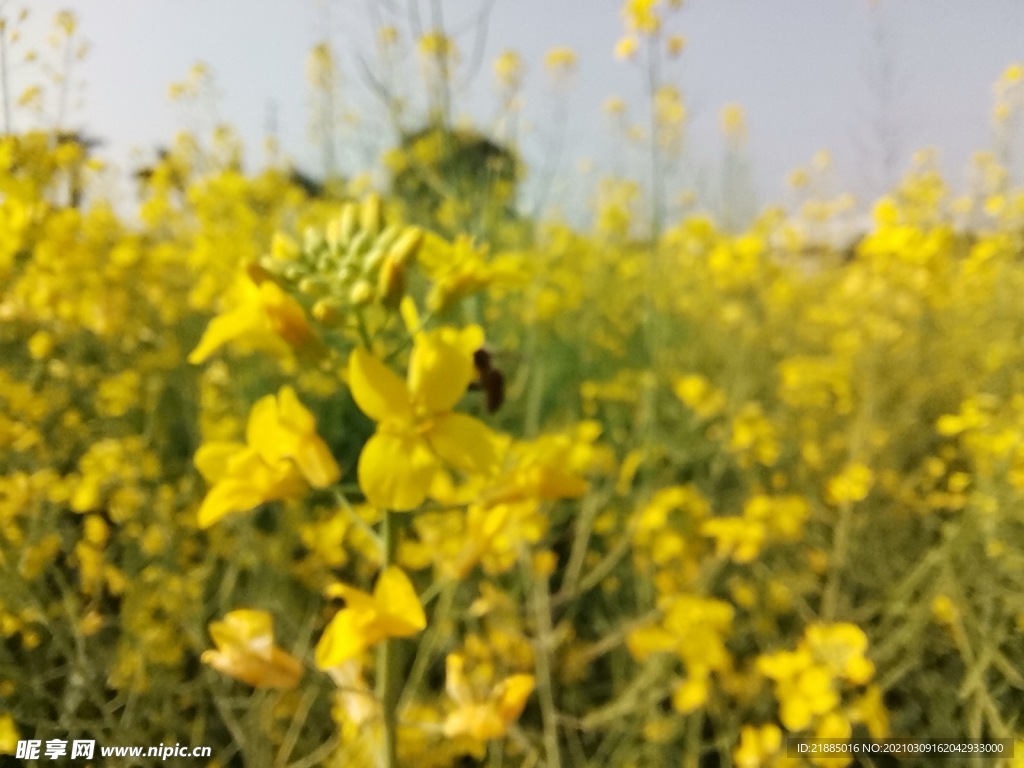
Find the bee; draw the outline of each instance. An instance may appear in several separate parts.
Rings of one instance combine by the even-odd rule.
[[[489,414],[496,412],[504,402],[505,392],[505,381],[503,373],[493,366],[491,353],[484,348],[480,348],[474,352],[473,359],[477,375],[476,380],[470,384],[470,390],[484,392],[486,408]]]

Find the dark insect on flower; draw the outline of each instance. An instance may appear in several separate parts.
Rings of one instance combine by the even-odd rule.
[[[477,374],[477,379],[469,385],[471,390],[484,392],[486,409],[490,413],[496,412],[504,402],[505,392],[505,381],[502,372],[492,365],[492,356],[486,349],[480,348],[474,352],[473,358]]]

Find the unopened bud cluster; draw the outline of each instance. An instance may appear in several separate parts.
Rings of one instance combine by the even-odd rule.
[[[343,318],[346,309],[377,303],[394,310],[405,293],[407,268],[415,257],[423,239],[423,233],[418,227],[387,223],[380,198],[373,194],[360,203],[348,202],[344,204],[339,216],[328,224],[325,233],[311,228],[306,232],[301,247],[280,235],[276,240],[272,254],[262,259],[258,266],[314,301],[312,313],[319,321],[329,324]]]

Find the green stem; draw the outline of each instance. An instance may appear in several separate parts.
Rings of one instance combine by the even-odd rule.
[[[533,600],[534,618],[536,626],[535,653],[535,661],[537,688],[542,715],[543,741],[547,768],[561,768],[560,750],[557,727],[558,718],[554,698],[554,687],[550,654],[554,641],[554,633],[551,618],[550,596],[546,577],[537,573],[534,577]],[[524,570],[529,578],[529,562],[524,558]]]
[[[660,327],[656,298],[659,288],[658,280],[660,268],[660,244],[662,232],[663,183],[663,157],[658,145],[659,125],[656,104],[661,82],[659,62],[661,44],[659,35],[655,33],[649,40],[647,78],[648,98],[650,105],[650,200],[651,210],[647,267],[642,332],[647,355],[647,365],[649,370],[656,373],[662,369],[659,359],[661,350]],[[641,418],[644,450],[650,457],[659,439],[658,386],[650,381],[643,389],[641,396]],[[649,491],[653,478],[653,473],[649,471],[643,477],[645,490]]]
[[[377,696],[381,703],[382,709],[383,728],[380,763],[380,768],[397,768],[397,710],[399,689],[398,684],[400,675],[397,642],[395,638],[386,638],[378,647],[378,659]],[[391,510],[384,510],[381,537],[383,548],[383,569],[394,563],[397,546],[397,522],[396,513]]]

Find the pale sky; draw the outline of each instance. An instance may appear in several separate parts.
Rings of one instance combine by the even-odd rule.
[[[722,105],[739,102],[746,110],[753,179],[760,201],[782,199],[785,174],[823,148],[833,153],[840,187],[874,195],[881,175],[881,151],[871,138],[872,124],[882,117],[892,126],[899,167],[906,167],[913,148],[936,147],[952,182],[961,182],[971,151],[988,147],[993,82],[1010,63],[1024,60],[1024,0],[880,0],[874,13],[868,0],[688,0],[668,30],[686,36],[688,45],[670,77],[682,89],[692,115],[686,153],[695,175],[715,176],[724,149],[718,126]],[[315,175],[322,154],[308,141],[309,97],[304,71],[308,49],[329,34],[346,67],[345,105],[364,116],[362,133],[346,137],[343,171],[357,172],[358,150],[380,136],[380,114],[354,66],[358,50],[372,50],[370,8],[406,7],[406,0],[333,0],[327,14],[324,0],[32,0],[26,3],[37,20],[25,33],[30,38],[61,8],[74,9],[93,50],[75,74],[87,83],[83,107],[69,123],[107,140],[109,155],[124,164],[132,147],[150,151],[183,126],[184,114],[167,99],[167,87],[200,59],[211,67],[222,95],[218,116],[238,127],[246,141],[250,166],[258,162],[270,103],[275,103],[277,129],[286,153]],[[469,84],[460,78],[458,101],[466,112],[485,123],[496,111],[491,62],[501,50],[516,48],[527,63],[525,120],[534,126],[523,137],[523,150],[538,174],[558,132],[554,124],[560,108],[568,116],[562,169],[567,180],[586,157],[599,168],[626,167],[601,106],[609,96],[622,96],[642,118],[645,85],[639,64],[615,60],[611,50],[622,33],[621,0],[494,0],[480,74]],[[574,48],[580,61],[574,89],[564,95],[553,93],[542,64],[544,53],[556,45]],[[879,89],[869,84],[883,57],[890,62],[894,97],[890,109],[880,108]],[[481,0],[441,0],[448,24],[463,27]],[[471,57],[472,33],[457,37],[465,61]],[[880,28],[886,42],[876,44]]]

